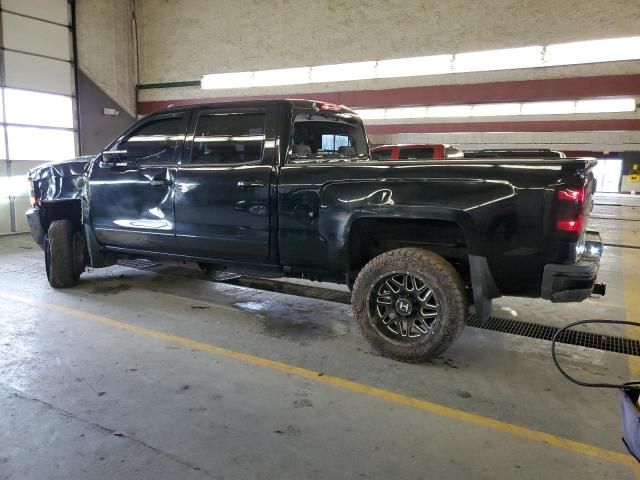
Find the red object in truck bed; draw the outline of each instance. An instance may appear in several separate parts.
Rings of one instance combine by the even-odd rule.
[[[415,160],[434,159],[457,158],[463,158],[463,153],[459,148],[445,144],[401,144],[397,145],[384,145],[371,148],[371,154],[372,160]]]

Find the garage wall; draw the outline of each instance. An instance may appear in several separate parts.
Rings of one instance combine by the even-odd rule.
[[[509,94],[499,101],[525,101],[520,92],[527,91],[535,98],[573,99],[571,81],[584,78],[593,79],[594,88],[583,91],[584,99],[594,96],[631,95],[640,98],[640,61],[626,61],[584,65],[473,73],[462,73],[393,79],[383,79],[246,89],[200,90],[199,81],[202,74],[291,67],[483,50],[639,35],[640,3],[636,0],[610,0],[598,2],[541,0],[486,0],[474,2],[463,1],[373,0],[362,2],[331,0],[278,0],[262,1],[240,0],[229,2],[222,0],[135,0],[140,56],[139,112],[146,113],[171,104],[193,103],[198,100],[223,100],[240,97],[291,96],[341,101],[353,107],[382,107],[427,104],[431,105],[464,103],[472,99],[477,103],[497,101],[491,97],[497,89]],[[517,146],[523,143],[544,143],[551,140],[527,123],[509,122],[500,122],[500,146]],[[623,127],[623,131],[632,133],[631,143],[613,145],[620,150],[640,149],[640,114],[600,114],[595,120],[634,120]],[[570,124],[576,117],[564,119],[563,132],[620,131],[620,123]],[[393,136],[416,131],[396,122],[392,132],[389,128],[383,137],[372,136],[373,140],[394,140]],[[434,95],[432,88],[461,86],[464,92],[456,97]],[[445,133],[458,134],[462,127],[452,121]],[[523,89],[501,88],[504,83],[523,82]],[[595,89],[603,78],[611,78],[609,89]],[[609,148],[612,142],[588,145],[593,150]],[[559,138],[560,143],[577,144],[572,136]],[[419,89],[416,95],[406,95],[406,89]],[[555,124],[549,124],[545,131],[556,132]],[[344,95],[353,92],[367,95]],[[620,83],[631,86],[621,89]]]
[[[637,35],[640,5],[636,0],[611,0],[598,2],[541,0],[534,1],[486,0],[471,2],[464,0],[372,0],[365,2],[346,0],[236,0],[232,2],[223,0],[135,0],[139,27],[141,83],[169,82],[198,79],[202,73],[209,73],[289,67],[415,56],[543,44],[580,40]]]
[[[68,0],[3,0],[0,4],[0,124],[0,234],[26,231],[24,213],[29,206],[29,190],[25,174],[29,169],[44,162],[74,157],[77,150],[77,121],[75,113],[75,94],[74,67],[71,36],[71,16]]]
[[[82,154],[94,154],[99,152],[105,145],[135,120],[136,100],[135,92],[137,81],[135,45],[133,22],[133,9],[131,0],[76,0],[76,23],[79,76],[80,124],[81,128],[80,145]]]

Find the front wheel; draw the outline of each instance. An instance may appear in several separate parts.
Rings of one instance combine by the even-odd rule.
[[[80,275],[84,269],[84,244],[82,236],[79,232],[74,232],[73,226],[71,222],[67,220],[58,220],[51,222],[45,240],[45,264],[48,281],[53,288],[67,288],[75,286],[78,282]]]
[[[352,306],[357,323],[367,341],[384,356],[407,362],[422,362],[440,354],[460,335],[465,325],[468,313],[468,306],[463,282],[458,273],[449,262],[434,252],[417,248],[402,248],[379,255],[369,262],[360,272],[354,284],[352,295]]]

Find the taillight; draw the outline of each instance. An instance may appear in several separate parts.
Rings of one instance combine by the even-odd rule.
[[[585,224],[584,211],[584,205],[587,194],[586,186],[581,188],[563,189],[556,191],[556,210],[555,221],[556,231],[565,232],[576,234],[576,240],[582,232]]]

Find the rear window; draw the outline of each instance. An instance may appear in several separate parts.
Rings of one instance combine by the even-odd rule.
[[[357,116],[345,113],[321,112],[298,113],[295,117],[292,137],[290,145],[290,160],[295,161],[316,161],[326,159],[347,159],[356,157],[364,159],[368,156],[368,145],[362,124]]]
[[[418,147],[416,148],[400,148],[399,159],[408,160],[433,159],[434,155],[434,151],[433,148]]]
[[[392,150],[390,149],[382,149],[380,150],[373,151],[372,150],[371,155],[372,160],[379,160],[377,161],[390,160],[391,158]]]

